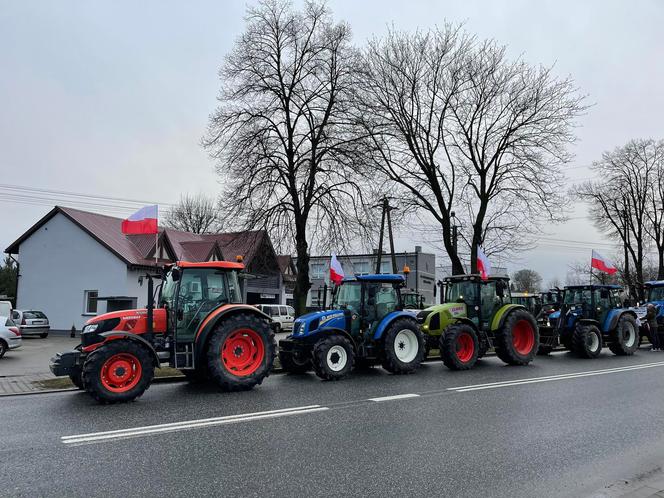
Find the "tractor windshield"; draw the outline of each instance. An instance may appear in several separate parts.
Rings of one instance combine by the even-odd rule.
[[[359,282],[345,282],[340,286],[339,286],[333,300],[333,308],[345,308],[351,310],[359,310],[361,299],[361,287]]]
[[[479,300],[477,293],[478,285],[471,281],[466,280],[462,281],[458,281],[450,283],[447,288],[446,302],[462,302],[470,304],[477,303]]]
[[[648,293],[647,300],[650,301],[664,301],[664,286],[660,286],[662,287],[651,287],[648,289]]]

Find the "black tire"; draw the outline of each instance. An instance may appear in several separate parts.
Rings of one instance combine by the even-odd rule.
[[[82,372],[82,384],[84,389],[96,400],[101,403],[115,403],[132,401],[141,396],[149,387],[154,375],[154,364],[152,356],[146,347],[132,340],[114,340],[99,347],[88,355],[83,365]],[[136,381],[131,388],[120,392],[113,391],[108,388],[111,379],[107,377],[106,383],[102,379],[106,368],[110,369],[114,365],[107,363],[113,358],[119,355],[126,355],[136,361],[141,370],[132,383]],[[115,371],[115,375],[123,376],[125,370],[119,366]]]
[[[440,339],[440,349],[443,362],[445,366],[452,370],[467,370],[473,368],[478,358],[479,352],[479,341],[475,329],[467,324],[452,324],[445,329]]]
[[[193,384],[199,384],[207,382],[209,380],[209,376],[206,368],[201,367],[194,369],[180,370],[185,377],[187,381]]]
[[[270,374],[276,354],[276,345],[273,330],[269,323],[263,319],[253,314],[242,313],[225,318],[213,332],[207,347],[207,368],[211,380],[225,391],[239,391],[248,390],[261,383]],[[229,368],[222,358],[223,347],[237,347],[237,352],[226,352],[231,355],[247,355],[247,360],[252,362],[253,366],[242,372],[242,367],[233,365]],[[252,335],[242,334],[240,329],[248,329],[252,331]],[[227,339],[233,341],[237,346],[226,344]],[[261,347],[263,352],[261,359],[260,354]]]
[[[314,345],[313,352],[313,367],[317,376],[325,380],[340,380],[349,374],[352,370],[355,358],[353,347],[350,341],[345,337],[341,335],[333,335],[320,340]],[[345,355],[341,354],[338,348],[343,348]]]
[[[0,338],[0,358],[2,358],[5,354],[8,349],[8,347],[6,343],[2,340]]]
[[[279,351],[279,360],[282,368],[287,372],[293,374],[303,374],[309,372],[313,368],[311,358],[302,359],[298,358],[290,352],[283,351]]]
[[[74,385],[76,387],[79,389],[84,389],[84,387],[82,377],[82,373],[80,369],[78,369],[73,373],[69,375],[69,377],[71,381]]]
[[[551,346],[543,345],[539,345],[537,353],[537,355],[543,356],[547,356],[548,355],[553,351],[553,347]]]
[[[43,333],[38,336],[43,339],[44,339],[48,337],[48,333]]]
[[[389,372],[395,374],[406,374],[413,373],[420,365],[424,358],[424,339],[417,323],[414,319],[398,318],[389,324],[383,336],[383,342],[382,367]]]
[[[640,334],[639,329],[636,324],[636,320],[631,314],[625,313],[619,318],[616,329],[611,332],[611,341],[608,348],[616,355],[623,356],[629,356],[633,355],[640,345],[638,339]]]
[[[573,346],[573,351],[578,357],[590,359],[596,358],[600,355],[603,344],[602,334],[597,326],[593,324],[577,324],[572,338]]]
[[[513,311],[509,311],[504,323],[500,330],[496,331],[496,346],[495,344],[496,355],[505,363],[511,365],[527,365],[533,360],[537,353],[539,342],[539,331],[534,318],[530,313],[523,309],[514,309]]]

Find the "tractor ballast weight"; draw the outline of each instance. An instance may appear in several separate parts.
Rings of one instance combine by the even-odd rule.
[[[472,368],[478,359],[485,355],[490,348],[494,348],[499,358],[507,364],[516,365],[526,365],[532,361],[536,353],[539,340],[538,328],[534,317],[524,306],[511,303],[509,288],[509,279],[496,277],[482,280],[479,275],[461,275],[449,277],[444,280],[446,291],[444,304],[434,305],[418,313],[417,317],[427,342],[427,351],[431,349],[439,349],[444,363],[448,368],[455,370],[464,370]]]
[[[51,361],[50,370],[57,376],[69,376],[77,387],[84,389],[100,402],[108,403],[129,401],[141,396],[151,383],[155,369],[165,362],[171,367],[181,370],[191,380],[210,379],[223,389],[229,391],[249,389],[261,383],[271,370],[276,349],[269,317],[254,307],[242,304],[237,272],[245,268],[240,263],[214,261],[201,263],[179,262],[165,270],[163,276],[148,275],[148,306],[144,309],[118,311],[100,315],[88,320],[81,333],[81,344],[73,351],[58,353]],[[163,278],[163,283],[158,289],[159,298],[156,306],[153,299],[153,278]]]
[[[564,287],[562,303],[560,309],[548,315],[547,320],[548,324],[540,327],[541,335],[539,354],[547,354],[560,344],[582,358],[597,358],[606,344],[615,355],[626,356],[633,355],[638,348],[637,312],[633,309],[622,308],[621,297],[622,287],[615,285],[578,285]]]
[[[348,375],[355,366],[379,363],[388,371],[395,374],[411,373],[421,364],[424,352],[424,342],[413,312],[404,311],[400,291],[406,280],[399,274],[376,274],[344,279],[334,294],[331,310],[309,313],[295,320],[292,334],[279,342],[279,356],[282,367],[290,373],[303,373],[313,369],[318,376],[326,380],[338,380]]]

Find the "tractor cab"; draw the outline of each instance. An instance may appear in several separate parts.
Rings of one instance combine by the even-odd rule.
[[[542,300],[540,294],[531,293],[525,292],[511,292],[512,303],[523,305],[529,312],[535,316],[539,316],[538,315],[542,309]]]
[[[425,309],[424,296],[416,292],[410,291],[401,292],[403,304],[403,309]]]
[[[650,281],[645,283],[644,285],[646,293],[646,303],[656,305],[658,309],[657,319],[660,324],[664,323],[664,280],[660,281]]]
[[[588,285],[586,286],[569,286],[564,289],[561,308],[557,316],[562,318],[557,321],[558,328],[572,328],[577,319],[587,319],[594,320],[603,325],[609,313],[613,309],[619,308],[623,305],[621,299],[622,287],[615,285]],[[552,314],[550,318],[556,318]]]
[[[445,303],[463,303],[466,307],[466,314],[477,327],[482,328],[488,327],[489,323],[497,311],[503,306],[512,302],[509,286],[509,278],[492,277],[487,280],[483,280],[477,275],[463,275],[449,277],[444,280],[446,289]]]

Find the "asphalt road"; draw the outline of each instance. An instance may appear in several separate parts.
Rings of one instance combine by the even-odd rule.
[[[1,443],[0,448],[1,496],[210,496],[585,496],[618,479],[628,479],[664,464],[664,353],[641,351],[631,358],[615,357],[606,351],[598,360],[581,360],[562,354],[538,359],[528,367],[505,367],[495,358],[485,358],[473,372],[450,372],[440,363],[429,363],[412,376],[391,376],[379,368],[357,373],[342,382],[322,382],[315,376],[274,375],[252,392],[220,393],[210,386],[195,386],[184,383],[153,385],[139,401],[126,405],[98,406],[85,393],[61,393],[0,398]]]

